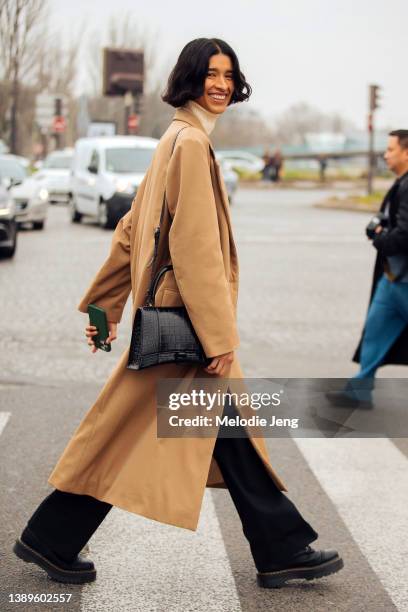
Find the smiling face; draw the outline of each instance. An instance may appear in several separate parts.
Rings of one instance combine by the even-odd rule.
[[[204,90],[203,95],[196,99],[195,101],[207,110],[213,113],[220,114],[225,111],[230,101],[234,91],[233,68],[231,60],[229,56],[219,53],[210,57],[207,75],[204,85]]]

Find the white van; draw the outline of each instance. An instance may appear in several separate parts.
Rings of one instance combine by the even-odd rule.
[[[158,140],[152,138],[133,136],[114,136],[110,137],[82,138],[77,140],[72,163],[71,188],[70,195],[70,217],[73,223],[80,222],[83,216],[91,216],[97,218],[100,226],[106,228],[114,228],[119,220],[130,208],[138,188],[151,162]]]

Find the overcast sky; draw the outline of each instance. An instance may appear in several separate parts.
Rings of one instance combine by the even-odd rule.
[[[305,101],[325,112],[337,112],[353,121],[358,127],[365,128],[367,111],[368,83],[377,83],[383,87],[381,109],[378,113],[378,126],[408,128],[407,28],[408,20],[408,0],[202,0],[198,2],[194,0],[120,0],[50,0],[53,26],[64,33],[66,39],[84,18],[91,29],[98,29],[105,33],[111,15],[121,15],[129,11],[140,21],[141,26],[151,31],[157,40],[158,73],[166,74],[175,62],[182,47],[190,40],[197,37],[217,37],[225,39],[237,52],[243,72],[253,88],[253,95],[247,105],[257,109],[268,118],[276,116],[296,102]]]

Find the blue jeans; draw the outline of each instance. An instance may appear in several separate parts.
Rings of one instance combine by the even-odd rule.
[[[400,335],[408,323],[408,283],[389,281],[384,274],[379,281],[368,312],[360,354],[360,371],[346,384],[346,392],[356,399],[369,401],[374,384],[374,379],[377,369],[381,366],[388,351]]]

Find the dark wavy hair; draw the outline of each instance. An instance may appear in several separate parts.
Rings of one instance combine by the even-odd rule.
[[[225,41],[215,38],[198,38],[189,42],[181,51],[176,64],[170,74],[166,89],[162,96],[163,101],[177,108],[182,106],[189,100],[193,100],[203,95],[205,79],[207,75],[210,58],[214,55],[222,53],[230,57],[232,65],[234,88],[229,104],[245,101],[250,97],[252,90],[240,68],[238,59],[234,51]]]

